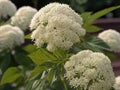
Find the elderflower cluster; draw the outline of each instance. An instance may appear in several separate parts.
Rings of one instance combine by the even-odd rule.
[[[98,35],[98,37],[108,44],[110,46],[111,50],[112,51],[116,52],[120,52],[120,33],[112,29],[107,29],[109,30],[106,30],[102,32]]]
[[[80,37],[85,35],[86,31],[82,28],[82,18],[74,11],[67,5],[66,4],[52,3],[51,3],[42,8],[38,13],[36,13],[31,22],[30,26],[31,30],[34,30],[31,37],[34,41],[35,39],[35,44],[39,47],[40,47],[45,43],[47,43],[47,49],[52,52],[58,48],[63,48],[67,50],[68,49],[75,43],[80,42]]]
[[[9,0],[0,0],[0,20],[8,19],[8,17],[10,17],[14,15],[16,11],[16,6]]]
[[[25,30],[29,29],[29,27],[31,20],[33,17],[36,12],[37,14],[37,10],[36,9],[29,6],[24,6],[20,8],[19,8],[15,15],[11,18],[11,24],[17,26],[23,30],[25,31]]]
[[[22,30],[20,28],[11,26],[12,25],[3,25],[5,26],[1,26],[0,29],[0,49],[7,49],[7,48],[11,49],[15,47],[16,46],[18,46],[24,43],[24,34]]]
[[[115,90],[120,90],[120,76],[119,76],[115,78],[117,79],[116,80],[114,86]]]
[[[66,62],[64,66],[64,67],[66,71],[65,76],[67,80],[68,80],[70,85],[75,88],[80,88],[80,90],[111,90],[109,89],[113,86],[115,78],[114,75],[111,65],[111,63],[108,57],[101,53],[97,52],[93,52],[89,50],[84,50],[80,52],[75,55],[71,56],[69,61]]]

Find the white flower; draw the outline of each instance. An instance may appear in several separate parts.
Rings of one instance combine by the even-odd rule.
[[[33,40],[35,40],[35,44],[39,47],[40,47],[45,43],[47,43],[47,48],[49,51],[53,51],[57,49],[58,48],[63,48],[67,50],[68,49],[75,43],[79,42],[80,41],[80,37],[85,35],[86,32],[85,31],[82,27],[82,18],[69,7],[68,5],[64,4],[55,3],[51,3],[44,7],[37,13],[36,13],[31,22],[30,26],[31,30],[34,30],[31,37],[32,37]]]
[[[112,51],[116,52],[120,52],[120,33],[112,29],[107,29],[109,30],[106,30],[99,34],[98,37],[100,38],[109,45]]]
[[[68,80],[70,85],[75,88],[79,87],[80,89],[81,90],[110,90],[112,87],[114,83],[115,79],[113,71],[111,65],[111,63],[108,57],[101,53],[97,52],[93,52],[89,50],[84,50],[80,52],[75,55],[71,56],[69,61],[66,62],[64,66],[64,67],[66,71],[65,76],[67,80]]]
[[[25,30],[29,29],[29,25],[31,21],[31,19],[32,19],[34,15],[37,11],[36,9],[29,6],[24,6],[20,8],[19,8],[15,15],[11,18],[11,23],[16,26],[17,26],[23,30],[25,31]]]
[[[0,20],[4,19],[8,19],[6,18],[13,16],[14,15],[16,11],[16,7],[11,1],[7,0],[0,0]]]
[[[10,25],[3,25],[5,26],[1,26],[0,29],[0,49],[5,49],[10,48],[11,49],[15,47],[16,46],[18,46],[24,43],[24,34],[22,30],[17,27],[14,27]]]
[[[116,80],[114,86],[115,90],[120,90],[120,76],[119,76],[115,78],[117,79]]]

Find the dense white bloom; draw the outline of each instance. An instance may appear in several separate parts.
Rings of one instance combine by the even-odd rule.
[[[8,19],[6,18],[10,17],[14,15],[16,11],[16,7],[11,1],[7,0],[0,0],[0,20],[3,19]]]
[[[12,25],[3,25],[5,26],[1,26],[0,29],[0,49],[5,49],[10,48],[11,49],[15,47],[16,46],[18,46],[24,43],[24,34],[22,30],[20,28],[11,26]]]
[[[31,21],[31,19],[32,19],[34,15],[37,11],[36,9],[29,6],[24,6],[20,8],[19,8],[15,15],[11,18],[11,23],[16,26],[17,26],[23,30],[25,31],[25,30],[29,29],[29,25]]]
[[[70,60],[65,63],[64,67],[66,71],[65,76],[67,80],[68,80],[70,85],[75,88],[80,87],[78,88],[82,88],[79,90],[111,90],[109,89],[113,86],[115,78],[114,75],[111,65],[111,63],[108,57],[101,53],[97,52],[93,52],[89,50],[84,50],[80,52],[75,55],[72,56],[71,55]]]
[[[112,29],[107,29],[109,30],[106,30],[99,34],[98,37],[100,38],[109,45],[112,51],[116,52],[120,52],[120,33]]]
[[[47,48],[49,51],[53,51],[57,49],[57,48],[61,48],[68,49],[75,43],[79,42],[80,41],[80,37],[85,35],[86,32],[85,31],[81,26],[82,24],[82,18],[69,7],[68,5],[64,4],[55,3],[51,3],[44,7],[37,13],[36,13],[31,22],[30,26],[31,30],[34,30],[31,37],[32,37],[33,40],[35,40],[35,44],[39,47],[40,47],[45,43],[47,43]]]
[[[114,86],[115,90],[120,90],[120,76],[119,76],[115,78],[117,79],[116,80]]]

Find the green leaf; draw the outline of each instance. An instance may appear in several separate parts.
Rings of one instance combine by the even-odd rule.
[[[53,83],[54,71],[55,70],[51,69],[48,74],[48,80],[51,85]]]
[[[91,47],[100,49],[104,50],[108,50],[109,52],[110,48],[104,41],[99,38],[95,37],[93,37],[89,38],[89,40],[87,42]]]
[[[43,66],[37,66],[37,68],[36,66],[30,75],[29,78],[32,78],[36,76],[41,73],[47,69],[47,67]]]
[[[120,8],[120,6],[112,6],[114,7],[107,8],[97,12],[91,15],[91,12],[86,12],[80,15],[83,17],[83,23],[84,21],[83,26],[85,28],[87,32],[91,33],[96,32],[101,30],[103,29],[96,26],[92,25],[96,19],[97,19],[112,11],[117,9]]]
[[[42,77],[41,77],[34,82],[31,89],[29,90],[47,90],[46,87],[47,89],[46,85],[47,87],[47,81],[46,83],[47,79],[47,75],[44,73],[43,73]]]
[[[23,48],[17,47],[15,49],[15,54],[13,56],[15,60],[17,63],[18,64],[22,65],[28,68],[30,68],[33,64],[32,59],[31,61],[30,57],[27,56],[28,54]]]
[[[58,48],[60,49],[58,49],[52,53],[59,59],[61,59],[65,57],[66,55],[66,51],[62,49]]]
[[[30,54],[29,55],[29,56],[32,60],[34,63],[39,65],[45,62],[52,61],[56,61],[57,59],[52,53],[43,48],[40,48],[40,49]]]
[[[31,89],[33,84],[35,81],[36,80],[32,80],[28,82],[25,88],[25,90],[33,90]]]
[[[28,34],[23,38],[27,39],[31,39],[31,34]]]
[[[4,53],[0,53],[0,68],[2,72],[3,74],[10,65],[11,63],[11,58],[10,53],[2,52]]]
[[[101,30],[103,29],[94,25],[90,25],[88,24],[82,27],[87,31],[85,32],[87,32],[91,33],[100,31]]]
[[[97,12],[91,15],[87,20],[86,24],[91,24],[97,19],[103,16],[112,11],[120,8],[120,6],[112,6],[114,7],[107,8]]]
[[[3,75],[0,85],[7,84],[8,83],[12,83],[18,79],[18,78],[22,77],[22,76],[19,71],[19,69],[15,67],[11,67],[10,69],[9,67]]]
[[[105,52],[106,56],[108,56],[109,57],[111,61],[116,60],[119,58],[116,54],[108,52]]]
[[[26,67],[30,67],[29,68],[33,65],[33,63],[29,57],[23,53],[21,52],[22,53],[19,52],[14,55],[15,60],[17,63]]]
[[[28,45],[23,48],[26,52],[31,53],[37,50],[35,45],[30,44]]]
[[[83,17],[83,22],[85,23],[90,16],[91,16],[92,12],[85,12],[81,14],[82,19]]]

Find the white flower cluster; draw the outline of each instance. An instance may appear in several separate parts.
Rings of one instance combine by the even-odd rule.
[[[115,78],[117,79],[116,80],[114,86],[115,90],[120,90],[120,76],[119,76]]]
[[[55,3],[51,3],[44,7],[36,14],[35,15],[32,20],[30,26],[31,30],[34,30],[31,37],[32,37],[33,40],[35,40],[35,44],[39,47],[40,47],[45,43],[47,43],[47,48],[49,51],[53,51],[57,49],[58,48],[63,48],[67,50],[68,49],[75,43],[79,42],[80,41],[80,37],[85,35],[86,31],[82,28],[82,18],[69,7],[68,5],[64,4]]]
[[[20,28],[11,26],[12,25],[3,25],[5,26],[1,26],[0,29],[0,49],[5,49],[10,48],[11,49],[15,47],[16,46],[18,46],[24,43],[24,34],[22,30]]]
[[[31,20],[33,17],[36,12],[37,14],[37,10],[36,9],[29,6],[24,6],[20,8],[19,8],[15,15],[11,18],[11,24],[12,24],[19,27],[20,28],[25,31],[25,30],[29,29],[29,27]]]
[[[0,20],[3,19],[8,19],[6,18],[10,17],[14,15],[16,11],[16,7],[11,1],[7,0],[0,0]]]
[[[98,37],[108,44],[110,47],[112,51],[116,52],[120,52],[120,33],[112,29],[107,29],[109,30],[106,30],[102,32],[98,35]]]
[[[66,71],[65,76],[67,80],[68,80],[70,85],[75,88],[80,88],[80,90],[111,90],[109,89],[113,86],[115,79],[114,75],[111,65],[111,63],[108,57],[101,53],[95,52],[93,52],[89,50],[84,50],[80,52],[75,55],[71,56],[69,61],[66,62],[64,66],[64,67]]]

